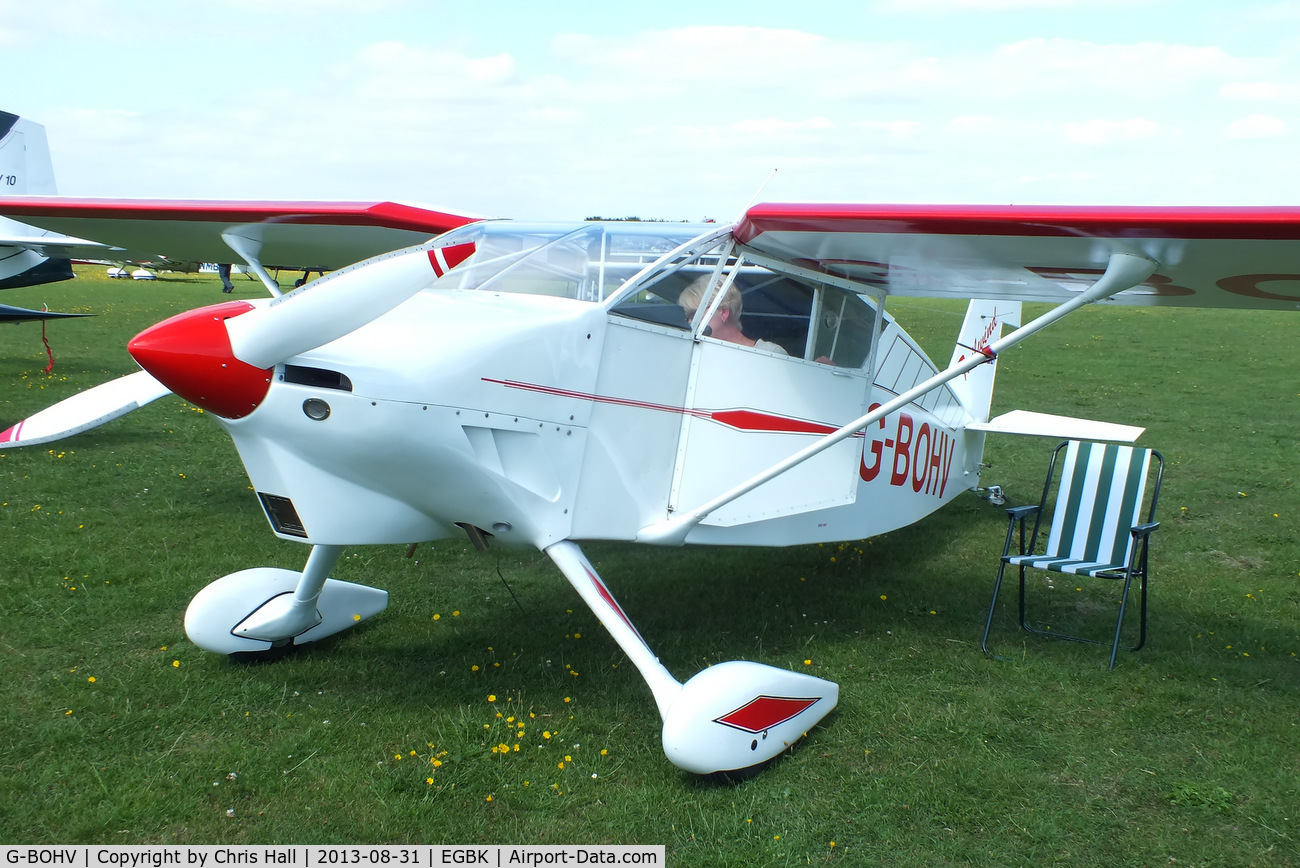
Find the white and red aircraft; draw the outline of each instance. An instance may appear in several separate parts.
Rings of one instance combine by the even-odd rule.
[[[212,262],[243,258],[274,296],[259,302],[232,301],[183,313],[142,332],[128,346],[142,371],[80,393],[0,433],[6,447],[43,443],[77,433],[173,392],[210,412],[233,439],[274,534],[312,546],[302,572],[257,567],[220,578],[195,596],[184,619],[194,643],[217,653],[266,652],[321,639],[385,609],[386,592],[327,578],[344,547],[468,536],[476,543],[536,547],[549,556],[641,672],[659,706],[664,752],[679,767],[702,774],[754,767],[778,755],[836,706],[838,687],[829,681],[752,662],[723,662],[680,682],[662,665],[582,552],[579,541],[775,546],[860,539],[908,525],[978,484],[985,434],[996,431],[1133,440],[1140,429],[1018,411],[988,419],[998,353],[1083,305],[1098,303],[1300,308],[1300,209],[1013,207],[791,204],[755,206],[733,225],[609,223],[523,224],[393,204],[122,201],[19,197],[0,200],[0,213],[43,229],[125,250],[154,250]],[[940,370],[884,309],[895,295],[971,298],[950,362]],[[338,269],[283,296],[267,271],[270,264]],[[1020,325],[1022,301],[1055,302],[1051,312]],[[744,343],[712,336],[710,329],[729,319],[743,327]],[[688,284],[704,290],[687,315],[678,298]],[[744,302],[739,321],[727,293],[734,286]]]

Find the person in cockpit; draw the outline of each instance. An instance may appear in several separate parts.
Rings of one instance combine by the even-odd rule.
[[[789,355],[781,345],[766,340],[749,338],[743,332],[740,321],[743,303],[740,292],[733,283],[727,290],[708,324],[708,334],[717,339],[782,355]],[[700,305],[701,299],[710,279],[710,275],[704,275],[691,282],[681,293],[677,301],[685,311],[688,322],[692,320]]]

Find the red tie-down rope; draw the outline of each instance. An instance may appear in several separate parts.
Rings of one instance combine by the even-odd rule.
[[[46,320],[41,320],[42,336],[42,340],[48,359],[48,363],[43,372],[48,375],[52,370],[54,366],[54,359],[50,345],[47,338],[46,329]],[[48,305],[43,305],[43,311],[48,312]]]

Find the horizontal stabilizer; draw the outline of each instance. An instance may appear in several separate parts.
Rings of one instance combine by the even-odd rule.
[[[1060,438],[1123,442],[1134,442],[1146,428],[1106,422],[1020,410],[1015,410],[999,416],[984,423],[972,423],[966,426],[968,430],[984,432],[1043,436]]]
[[[0,322],[4,323],[45,320],[52,319],[73,317],[92,316],[92,314],[67,313],[44,310],[35,310],[0,304]]]
[[[0,249],[5,247],[32,250],[43,255],[57,255],[83,257],[90,255],[102,255],[113,249],[110,245],[78,238],[48,234],[6,235],[0,237]],[[18,225],[11,221],[6,221],[11,225]]]

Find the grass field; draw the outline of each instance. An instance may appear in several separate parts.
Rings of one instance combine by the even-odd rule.
[[[792,752],[750,781],[716,785],[680,772],[662,756],[655,705],[639,677],[543,554],[499,549],[482,556],[463,543],[349,550],[333,575],[389,589],[390,610],[359,628],[273,664],[242,666],[190,646],[180,624],[190,597],[215,577],[255,565],[301,568],[307,549],[272,537],[228,438],[196,409],[173,397],[59,445],[0,453],[0,679],[0,840],[6,843],[665,843],[671,865],[1300,865],[1300,433],[1300,380],[1294,364],[1300,314],[1108,309],[1084,311],[1003,355],[995,410],[1030,409],[1142,424],[1169,462],[1154,553],[1149,646],[1106,674],[1101,648],[1023,639],[1006,611],[993,636],[1003,661],[985,659],[977,644],[1005,528],[1004,512],[969,494],[917,526],[855,544],[766,550],[660,549],[604,544],[586,550],[665,664],[682,680],[712,662],[744,658],[813,673],[841,684],[841,706]],[[0,329],[0,429],[69,394],[135,369],[123,346],[132,334],[174,312],[223,299],[214,277],[173,277],[150,284],[110,281],[87,269],[74,283],[6,292],[2,302],[98,314],[47,326],[57,364],[48,376],[39,323]],[[991,438],[984,482],[1002,484],[1013,502],[1035,501],[1051,442],[1033,438]],[[915,302],[895,311],[943,359],[961,320],[952,305]],[[1051,604],[1104,630],[1100,600],[1058,580]],[[239,282],[237,296],[261,296],[258,284]]]

